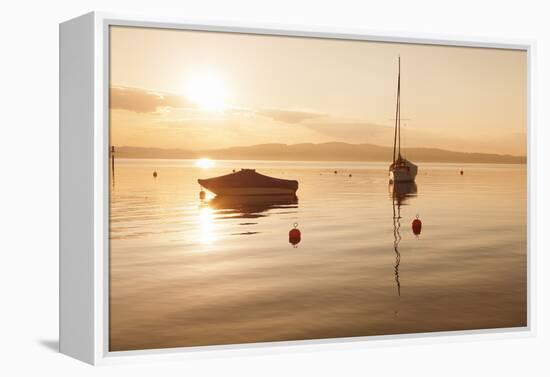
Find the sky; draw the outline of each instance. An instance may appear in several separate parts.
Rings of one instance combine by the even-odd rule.
[[[111,141],[112,145],[200,150],[270,143],[320,143],[333,141],[391,146],[393,141],[398,62],[401,56],[401,88],[402,140],[404,147],[432,147],[458,151],[525,155],[527,119],[527,53],[523,51],[327,39],[126,27],[115,26],[110,30],[110,107]]]

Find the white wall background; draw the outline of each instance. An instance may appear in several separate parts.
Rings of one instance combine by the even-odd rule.
[[[210,376],[225,375],[264,376],[300,375],[397,375],[401,376],[526,375],[549,375],[548,350],[550,341],[549,306],[550,266],[548,262],[547,217],[549,191],[548,164],[550,85],[550,12],[545,1],[443,1],[439,0],[389,1],[323,1],[271,0],[266,1],[154,0],[119,0],[44,1],[21,0],[3,2],[1,6],[0,112],[0,175],[0,235],[2,243],[0,250],[0,376],[54,374],[72,376],[103,375],[107,376],[192,375]],[[536,264],[537,334],[536,338],[423,344],[373,348],[361,350],[283,354],[93,368],[54,352],[57,346],[58,316],[58,23],[91,10],[99,10],[146,15],[158,15],[210,21],[220,20],[351,28],[392,32],[417,32],[453,36],[537,39],[535,82],[536,157],[539,176],[532,192],[536,194]]]

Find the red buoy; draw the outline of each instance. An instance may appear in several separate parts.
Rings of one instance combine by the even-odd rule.
[[[204,200],[205,198],[205,191],[201,190],[199,196],[201,200]]]
[[[296,223],[293,224],[294,228],[289,231],[289,243],[291,243],[292,244],[294,248],[296,248],[298,243],[301,241],[301,233],[299,229],[297,228],[298,224]]]
[[[413,232],[415,235],[419,235],[421,233],[422,223],[417,214],[416,218],[415,218],[412,223],[412,228]]]

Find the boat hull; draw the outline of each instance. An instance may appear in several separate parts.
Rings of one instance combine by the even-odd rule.
[[[257,196],[290,195],[295,195],[298,188],[298,182],[294,180],[289,180],[271,177],[260,174],[251,169],[242,169],[244,170],[223,176],[206,179],[199,179],[198,183],[203,187],[217,195],[224,196]]]
[[[409,182],[414,182],[417,174],[417,172],[410,172],[395,170],[397,171],[390,171],[389,178],[390,182],[400,183]]]
[[[403,159],[395,163],[390,166],[389,173],[389,179],[390,183],[414,182],[418,171],[418,167],[414,164],[407,160]]]
[[[206,186],[203,186],[210,191],[211,191],[217,195],[224,196],[244,196],[248,195],[255,196],[287,195],[295,195],[296,189],[277,188],[259,187],[245,187],[241,188],[237,187],[221,188],[217,188],[211,189]]]

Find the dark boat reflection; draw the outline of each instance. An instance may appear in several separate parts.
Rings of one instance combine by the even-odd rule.
[[[417,194],[417,184],[414,182],[402,182],[398,183],[389,184],[389,192],[395,207],[396,204],[397,206],[406,205],[405,202],[409,199],[415,197]]]
[[[395,279],[398,295],[400,296],[401,285],[399,275],[399,270],[401,254],[399,250],[399,245],[402,238],[400,233],[401,221],[400,223],[401,217],[400,210],[402,205],[406,205],[406,201],[417,195],[417,185],[413,182],[401,182],[397,183],[389,184],[389,191],[391,196],[393,211],[393,229],[394,241],[393,245],[396,258],[394,269]]]
[[[258,218],[267,216],[267,211],[278,209],[293,209],[298,208],[298,199],[296,195],[268,195],[248,196],[217,196],[207,202],[208,206],[213,209],[223,212],[224,215],[236,218]]]

